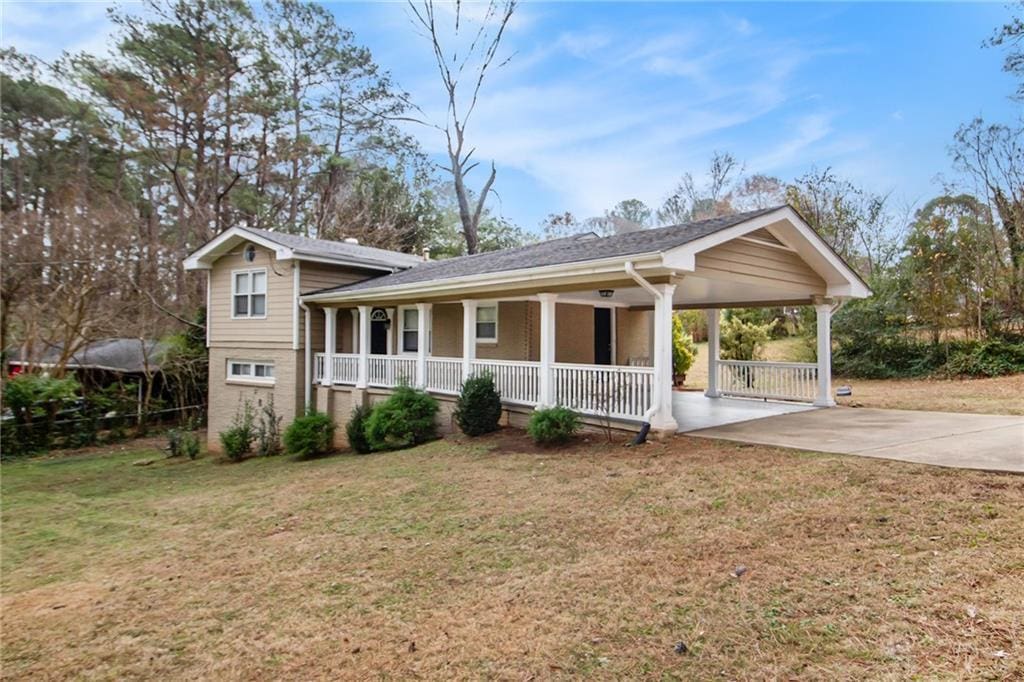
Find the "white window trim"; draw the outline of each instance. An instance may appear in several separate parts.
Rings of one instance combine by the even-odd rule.
[[[233,383],[270,386],[275,385],[276,377],[259,377],[255,376],[255,365],[265,365],[271,367],[276,372],[275,363],[271,360],[257,360],[237,358],[227,358],[225,369],[226,383]],[[239,375],[233,375],[231,372],[232,364],[249,364],[252,374],[247,376]]]
[[[416,356],[419,352],[415,350],[411,351],[405,350],[404,343],[405,323],[405,318],[404,311],[409,310],[419,311],[416,305],[406,305],[397,307],[397,314],[399,330],[397,343],[398,353],[402,355]],[[418,315],[418,325],[422,323]]]
[[[259,320],[266,319],[269,311],[269,275],[266,267],[260,268],[248,268],[233,270],[231,272],[231,298],[230,303],[231,319],[236,320]],[[252,286],[252,273],[263,273],[266,284],[266,291],[263,293],[264,297],[264,315],[237,315],[234,301],[236,296],[237,274],[250,274],[250,289]],[[251,296],[253,292],[250,291],[249,295]],[[250,310],[251,308],[251,297],[250,299]]]
[[[477,345],[497,345],[500,332],[500,305],[498,301],[479,301],[477,305],[476,312],[477,317],[474,321],[474,330],[477,329],[479,310],[482,308],[493,307],[495,310],[495,334],[493,339],[481,339],[477,334],[476,339]]]

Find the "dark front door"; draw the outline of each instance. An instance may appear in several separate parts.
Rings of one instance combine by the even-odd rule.
[[[371,334],[370,353],[383,355],[388,353],[387,344],[387,322],[383,321],[371,321]]]
[[[594,342],[595,346],[594,350],[595,364],[602,365],[612,365],[612,310],[609,308],[594,308]]]

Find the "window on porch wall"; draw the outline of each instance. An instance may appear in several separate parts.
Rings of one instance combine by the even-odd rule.
[[[497,316],[498,310],[497,305],[490,305],[488,306],[479,306],[476,311],[476,337],[477,341],[497,341]]]
[[[402,310],[402,334],[401,343],[403,352],[418,352],[419,328],[418,330],[419,322],[418,310],[414,308],[410,308]]]

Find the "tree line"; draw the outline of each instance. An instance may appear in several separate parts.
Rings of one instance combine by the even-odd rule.
[[[0,154],[3,223],[0,348],[60,346],[67,360],[83,343],[107,336],[156,337],[200,324],[204,281],[184,274],[180,264],[186,253],[232,225],[266,228],[328,239],[353,237],[373,246],[413,252],[429,247],[436,258],[513,247],[537,237],[488,210],[497,171],[492,163],[478,192],[470,187],[470,174],[478,167],[469,122],[487,76],[506,62],[499,46],[516,5],[513,0],[492,0],[475,26],[456,12],[436,16],[430,0],[409,3],[411,23],[433,55],[448,107],[442,121],[431,121],[329,10],[303,0],[197,0],[146,0],[138,7],[110,11],[115,28],[110,55],[67,54],[51,63],[10,49],[0,54],[3,137]],[[658,207],[627,198],[594,218],[552,213],[539,228],[546,238],[590,230],[605,234],[692,221],[789,202],[866,279],[877,294],[868,305],[891,327],[937,340],[956,332],[983,338],[1024,328],[1024,163],[1022,123],[975,120],[964,124],[950,142],[951,159],[959,180],[915,209],[895,205],[891,197],[858,187],[828,169],[813,169],[793,180],[751,173],[730,153],[715,153],[703,175],[684,174]],[[1021,17],[1015,16],[988,40],[989,47],[1006,50],[1006,71],[1021,80]],[[432,126],[448,143],[448,163],[437,168],[408,133],[410,122]]]

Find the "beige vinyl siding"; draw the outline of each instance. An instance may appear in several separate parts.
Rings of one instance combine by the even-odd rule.
[[[696,254],[695,276],[756,284],[803,293],[824,294],[826,287],[824,280],[805,263],[797,253],[785,249],[755,244],[745,240],[733,240]]]
[[[351,268],[303,261],[300,266],[300,293],[304,294],[321,289],[349,284],[367,279],[370,273]],[[337,352],[351,352],[352,316],[350,309],[343,309],[338,311]],[[311,344],[314,351],[323,353],[324,347],[325,316],[322,308],[311,304]],[[304,342],[304,311],[300,318],[300,347]]]
[[[243,245],[236,250],[218,259],[212,268],[210,280],[211,284],[209,319],[210,345],[223,347],[250,344],[256,341],[267,347],[291,347],[293,331],[294,283],[293,266],[292,262],[277,262],[271,251],[257,246],[254,263],[246,263],[242,256]],[[265,268],[267,273],[266,318],[232,318],[232,271]]]
[[[651,345],[653,313],[651,311],[633,310],[618,307],[615,311],[616,347],[616,364],[623,365],[629,365],[631,360],[639,360],[643,359],[650,363],[653,355]]]

